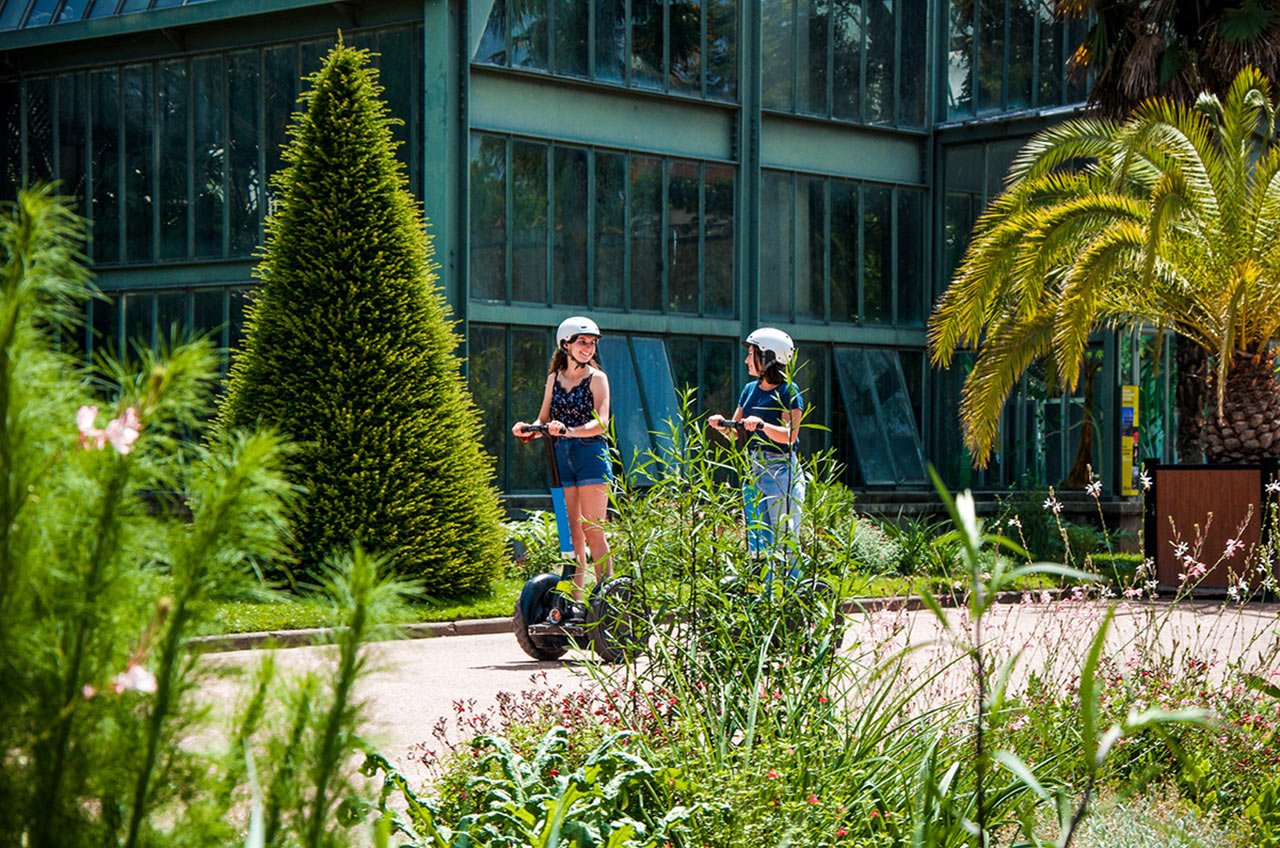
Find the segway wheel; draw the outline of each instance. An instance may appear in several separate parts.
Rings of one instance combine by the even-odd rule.
[[[521,649],[532,658],[540,660],[556,660],[563,656],[570,646],[568,637],[563,635],[540,634],[536,636],[529,631],[530,626],[545,622],[555,600],[553,593],[560,580],[560,576],[553,574],[543,574],[529,580],[523,588],[514,608],[512,620],[514,634]]]
[[[649,633],[648,612],[631,577],[623,576],[607,581],[599,586],[591,598],[586,625],[586,630],[595,653],[603,662],[616,663],[637,655],[647,647]]]

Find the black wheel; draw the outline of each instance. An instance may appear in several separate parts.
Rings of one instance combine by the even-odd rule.
[[[543,574],[530,579],[524,586],[516,603],[512,618],[514,634],[521,649],[530,657],[540,660],[555,660],[564,655],[569,647],[569,638],[563,635],[543,634],[534,635],[529,632],[529,626],[544,623],[555,602],[554,591],[560,580],[560,576],[553,574]]]
[[[586,621],[586,630],[594,650],[601,660],[612,663],[622,661],[643,651],[648,643],[648,611],[631,577],[623,576],[609,580],[597,587],[591,598]]]

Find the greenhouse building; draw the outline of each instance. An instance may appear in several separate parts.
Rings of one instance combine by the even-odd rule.
[[[568,314],[589,313],[608,333],[600,351],[614,388],[618,441],[625,451],[656,444],[686,386],[695,411],[730,413],[746,376],[740,339],[756,325],[777,325],[796,339],[807,413],[804,448],[835,450],[850,484],[867,492],[925,488],[930,462],[953,484],[1000,489],[1026,477],[1057,483],[1074,461],[1083,420],[1096,423],[1092,462],[1110,492],[1118,492],[1120,382],[1161,382],[1132,365],[1141,338],[1100,336],[1092,397],[1051,397],[1031,374],[1006,409],[998,454],[984,471],[971,470],[956,418],[965,364],[937,372],[927,362],[925,321],[983,207],[1000,189],[1007,166],[1028,135],[1078,112],[1086,91],[1065,62],[1087,28],[1082,21],[1056,19],[1049,0],[354,0],[1,0],[0,152],[7,198],[25,181],[57,179],[91,223],[90,259],[105,299],[91,301],[84,336],[66,341],[86,355],[157,343],[176,327],[210,333],[231,350],[238,342],[286,128],[302,83],[338,37],[375,52],[410,185],[431,225],[441,285],[460,322],[468,373],[503,492],[533,492],[543,487],[541,455],[509,439],[510,422],[536,414],[555,325]]]

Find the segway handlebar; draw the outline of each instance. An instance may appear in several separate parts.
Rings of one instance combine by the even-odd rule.
[[[556,490],[561,488],[561,483],[558,465],[555,457],[553,441],[556,437],[551,434],[546,424],[529,424],[522,427],[522,433],[529,434],[540,433],[545,436],[548,473],[551,485],[551,489]]]

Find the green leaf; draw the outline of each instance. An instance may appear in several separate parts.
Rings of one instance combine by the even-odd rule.
[[[1031,770],[1017,754],[1008,750],[1000,750],[993,755],[993,759],[1006,767],[1029,789],[1038,797],[1047,801],[1053,797],[1044,788]]]

